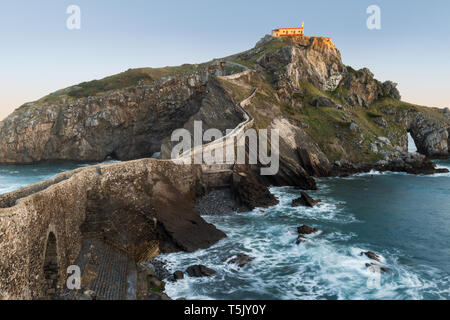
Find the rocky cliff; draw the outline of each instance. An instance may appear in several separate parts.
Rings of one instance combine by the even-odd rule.
[[[32,163],[57,160],[74,161],[101,161],[107,158],[126,160],[150,156],[156,152],[172,149],[169,138],[173,130],[184,127],[192,131],[193,120],[202,120],[204,128],[233,129],[242,119],[235,106],[254,89],[259,89],[246,108],[255,119],[255,128],[278,128],[281,133],[281,171],[270,183],[296,185],[306,188],[314,188],[314,183],[310,176],[326,176],[339,161],[354,163],[376,163],[392,153],[407,151],[407,132],[411,133],[421,153],[430,157],[448,157],[449,112],[402,102],[395,83],[378,81],[368,69],[356,70],[343,64],[340,52],[329,38],[301,37],[289,39],[275,39],[267,35],[251,50],[204,64],[158,69],[136,69],[97,81],[84,83],[54,93],[38,101],[26,104],[0,123],[0,163]],[[217,78],[224,75],[236,75],[232,77]]]
[[[399,154],[407,150],[407,132],[411,133],[420,152],[429,157],[448,157],[448,146],[449,114],[448,109],[427,108],[400,101],[401,95],[392,81],[379,82],[368,69],[355,70],[343,64],[338,50],[328,38],[303,37],[283,40],[266,37],[253,50],[231,57],[236,62],[255,70],[250,76],[234,81],[236,85],[259,87],[257,95],[247,110],[254,116],[256,127],[272,127],[280,130],[283,163],[292,168],[290,171],[305,169],[309,175],[324,176],[336,162],[345,161],[356,164],[362,163],[373,164],[393,153]]]

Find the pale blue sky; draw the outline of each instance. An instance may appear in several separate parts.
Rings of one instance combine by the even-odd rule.
[[[217,1],[198,0],[184,1],[166,0],[162,1],[144,0],[43,0],[39,1],[11,0],[0,0],[0,71],[0,118],[25,102],[35,100],[58,89],[84,81],[103,77],[136,67],[155,67],[202,62],[225,56],[251,48],[259,39],[275,27],[296,26],[304,21],[306,35],[330,36],[341,52],[345,63],[356,68],[368,66],[381,81],[389,79],[398,82],[404,100],[430,106],[450,107],[450,91],[448,77],[450,73],[450,0],[415,1],[397,0],[308,0],[260,1],[240,0]],[[372,32],[366,28],[366,8],[372,4],[380,5],[382,12],[382,30]],[[80,5],[82,12],[81,30],[71,31],[66,28],[66,9],[71,4]]]

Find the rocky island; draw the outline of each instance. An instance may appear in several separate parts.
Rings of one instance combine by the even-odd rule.
[[[234,210],[273,206],[277,201],[267,186],[293,186],[305,190],[316,189],[315,178],[346,175],[373,170],[428,174],[441,172],[430,159],[449,157],[450,110],[431,108],[403,102],[394,82],[379,82],[368,69],[355,70],[343,64],[340,53],[329,38],[303,36],[282,38],[266,36],[250,50],[202,64],[157,69],[147,68],[130,70],[114,76],[69,87],[22,106],[0,123],[0,164],[33,164],[47,162],[101,162],[108,159],[124,161],[112,164],[101,164],[63,173],[52,179],[0,196],[0,298],[30,299],[56,297],[74,299],[97,297],[103,299],[165,299],[159,271],[144,266],[161,252],[192,251],[208,247],[227,236],[202,218],[196,205],[203,198],[218,190],[227,190],[230,198],[215,201],[231,201]],[[233,165],[213,170],[202,165],[175,163],[168,158],[173,147],[170,137],[174,129],[183,128],[191,131],[195,120],[202,121],[204,128],[231,129],[245,123],[257,129],[278,129],[280,134],[280,170],[275,176],[260,176],[256,168],[261,165]],[[77,291],[64,292],[68,267],[73,264],[81,266],[83,288]],[[420,153],[408,154],[408,132],[413,138]],[[159,153],[161,159],[145,159]],[[136,290],[128,290],[133,282]],[[196,270],[208,270],[197,265]]]

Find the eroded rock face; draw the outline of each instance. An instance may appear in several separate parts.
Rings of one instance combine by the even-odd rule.
[[[329,162],[326,156],[306,132],[302,128],[292,125],[286,118],[276,118],[271,123],[270,128],[279,130],[280,140],[279,146],[280,150],[280,169],[278,174],[274,177],[270,177],[272,183],[279,185],[287,185],[296,186],[306,190],[311,189],[317,189],[314,179],[310,176],[327,176],[331,167]]]
[[[153,87],[145,86],[111,92],[99,97],[89,97],[68,103],[63,101],[52,104],[31,103],[20,108],[0,124],[0,163],[33,163],[48,160],[68,160],[85,162],[92,161],[102,161],[108,156],[122,160],[126,160],[149,156],[160,151],[161,141],[173,130],[181,126],[189,117],[197,112],[206,91],[206,86],[198,79],[175,79]]]
[[[344,76],[346,69],[342,63],[340,53],[331,41],[325,38],[313,37],[302,37],[292,41],[292,45],[284,47],[275,52],[268,53],[262,56],[257,62],[262,68],[275,75],[275,80],[281,84],[285,80],[289,81],[294,87],[298,87],[301,82],[309,82],[321,90],[335,90]]]
[[[418,149],[419,152],[428,156],[433,157],[444,157],[448,156],[449,152],[449,145],[448,141],[449,137],[449,133],[447,129],[441,126],[437,123],[431,120],[427,120],[423,115],[419,114],[412,122],[409,129]]]

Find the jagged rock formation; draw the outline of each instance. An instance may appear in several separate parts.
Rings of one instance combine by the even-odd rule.
[[[325,38],[309,37],[300,37],[291,42],[289,46],[285,46],[277,51],[267,53],[261,56],[256,62],[262,69],[274,75],[274,81],[278,83],[278,87],[288,83],[294,87],[298,87],[300,83],[306,81],[312,84],[321,90],[335,90],[345,75],[346,68],[342,63],[340,53],[332,43]],[[285,70],[279,68],[283,66],[287,66]]]

